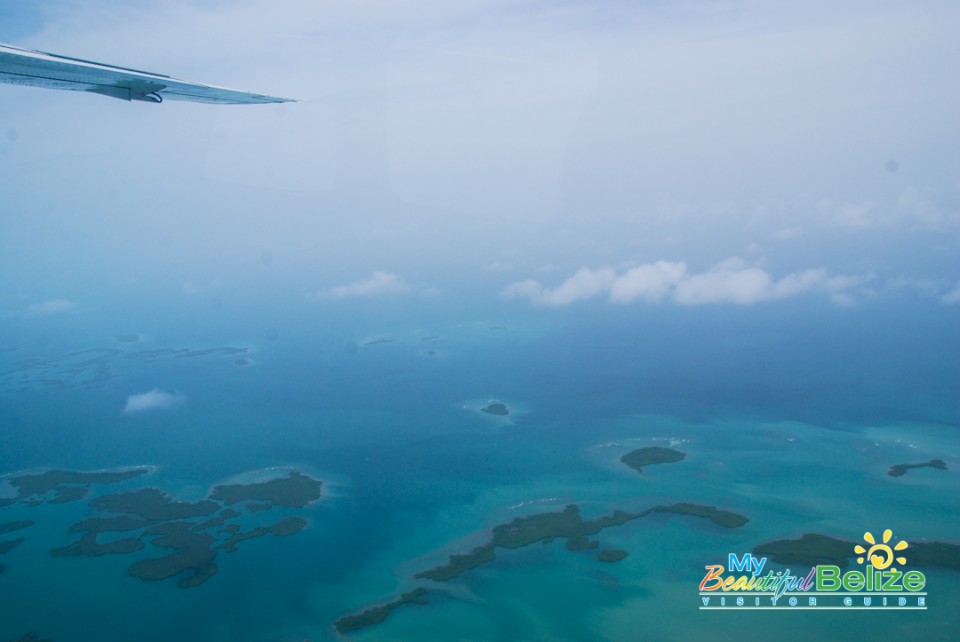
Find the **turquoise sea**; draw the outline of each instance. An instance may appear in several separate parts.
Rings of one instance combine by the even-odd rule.
[[[875,303],[850,310],[804,300],[767,307],[583,306],[557,311],[530,308],[481,292],[472,298],[345,302],[261,301],[227,295],[183,301],[157,294],[122,303],[104,299],[69,318],[0,319],[0,498],[11,496],[10,478],[47,469],[94,471],[151,465],[148,475],[114,484],[93,485],[84,501],[0,507],[0,524],[27,519],[35,524],[0,538],[26,540],[0,557],[0,640],[18,640],[28,633],[58,642],[200,641],[207,642],[295,642],[327,640],[742,640],[776,635],[849,640],[954,640],[960,627],[960,571],[926,567],[929,609],[922,611],[701,611],[697,588],[705,567],[769,541],[814,532],[852,541],[890,528],[899,538],[960,543],[960,343],[958,311],[934,304]],[[291,537],[261,536],[217,556],[218,574],[197,588],[176,588],[175,578],[149,583],[125,573],[130,563],[166,552],[149,543],[140,553],[54,558],[48,552],[76,540],[69,526],[96,513],[87,502],[99,496],[153,485],[182,501],[199,501],[217,484],[270,478],[294,469],[323,481],[321,499],[311,505],[244,515],[243,528],[271,524],[280,514],[306,517],[308,526]],[[691,516],[655,514],[598,533],[601,549],[622,549],[630,555],[618,563],[599,563],[594,552],[569,551],[561,541],[498,551],[496,560],[441,584],[413,576],[486,542],[494,525],[577,503],[585,519],[677,502],[709,504],[750,518],[734,530]],[[421,586],[430,590],[428,604],[398,607],[380,624],[340,635],[332,623]],[[687,453],[681,462],[648,466],[641,475],[618,461],[630,449],[665,446]],[[124,413],[127,398],[156,389],[176,397],[171,407]],[[919,468],[891,478],[890,465],[945,460],[948,469]],[[511,408],[506,418],[481,412],[492,401]]]

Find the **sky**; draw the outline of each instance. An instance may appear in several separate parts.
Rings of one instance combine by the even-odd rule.
[[[951,1],[828,2],[690,1],[666,2],[494,0],[480,1],[113,1],[13,0],[0,4],[0,42],[294,99],[297,103],[243,106],[129,103],[89,94],[0,85],[0,314],[21,319],[72,313],[96,290],[127,298],[156,290],[186,297],[225,286],[281,288],[306,305],[374,297],[482,297],[516,306],[767,305],[803,296],[846,309],[888,300],[947,309],[960,303],[960,82],[960,5]]]

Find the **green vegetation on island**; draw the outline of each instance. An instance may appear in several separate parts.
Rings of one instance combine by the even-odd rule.
[[[619,526],[654,513],[668,513],[703,518],[726,528],[738,528],[749,521],[745,516],[713,507],[689,503],[677,503],[670,505],[658,505],[638,513],[615,510],[611,514],[591,520],[583,520],[579,506],[572,504],[557,512],[541,513],[517,518],[494,527],[489,541],[465,553],[449,555],[447,563],[415,574],[413,578],[444,582],[451,580],[466,572],[496,560],[496,548],[516,549],[538,542],[551,543],[556,539],[566,539],[566,549],[573,551],[595,550],[600,543],[589,538],[608,528]],[[338,621],[335,626],[340,633],[350,631],[381,622],[395,605],[401,604],[404,597],[414,593],[407,593],[399,600],[384,606],[379,606]],[[627,551],[612,549],[597,553],[598,561],[608,563],[620,561],[628,555]]]
[[[821,564],[835,565],[845,569],[849,564],[849,559],[856,555],[854,548],[859,542],[841,540],[817,533],[805,533],[798,539],[778,540],[758,545],[754,549],[752,553],[769,557],[773,562],[786,565],[799,564],[812,567]],[[960,545],[944,542],[921,542],[909,541],[904,553],[910,566],[931,567],[939,567],[954,570],[960,570]]]
[[[304,519],[297,517],[288,517],[268,527],[258,527],[246,532],[236,532],[220,547],[227,552],[235,552],[240,542],[270,534],[281,537],[285,537],[295,534],[304,528],[307,523]]]
[[[680,461],[685,458],[686,453],[669,448],[657,447],[646,447],[634,450],[622,456],[620,461],[640,473],[643,473],[643,467],[654,464],[673,463]]]
[[[504,404],[499,402],[494,402],[481,409],[482,412],[497,416],[508,416],[510,412],[509,408]]]
[[[428,579],[440,582],[448,581],[467,571],[493,561],[496,557],[493,543],[489,543],[473,549],[470,553],[449,555],[449,563],[415,574],[415,579]]]
[[[198,531],[205,530],[223,525],[230,519],[241,516],[241,513],[231,509],[225,509],[210,519],[194,525],[191,530]],[[233,526],[237,526],[239,529],[239,525],[230,525]]]
[[[213,499],[230,505],[248,500],[266,502],[281,506],[301,508],[321,497],[321,482],[296,471],[291,471],[286,478],[278,478],[263,482],[248,484],[217,485],[209,496]]]
[[[745,516],[729,511],[721,510],[714,507],[689,503],[678,503],[673,505],[661,506],[657,506],[650,510],[657,512],[668,512],[676,514],[687,515],[705,518],[720,526],[728,528],[737,528],[746,524],[749,520]]]
[[[605,550],[598,553],[597,557],[598,561],[606,563],[615,563],[620,561],[627,557],[630,554],[626,551],[618,549],[613,549],[609,550]]]
[[[101,532],[121,532],[139,529],[154,523],[143,519],[133,517],[126,515],[120,515],[111,517],[94,517],[83,520],[72,525],[69,530],[70,533],[86,532],[90,532],[95,534]]]
[[[5,523],[0,523],[0,534],[3,534],[17,531],[32,526],[35,522],[28,520],[24,520],[20,521],[17,521]]]
[[[496,557],[495,548],[515,549],[540,541],[548,542],[558,538],[566,538],[568,550],[591,550],[599,544],[588,540],[590,536],[596,535],[605,529],[621,525],[646,516],[654,512],[665,512],[704,518],[726,528],[736,528],[748,522],[746,517],[733,512],[720,510],[714,507],[687,503],[680,503],[666,506],[656,506],[639,513],[631,513],[619,510],[591,521],[582,520],[578,505],[569,505],[559,512],[537,514],[516,518],[508,523],[498,525],[493,528],[491,541],[473,549],[470,553],[450,555],[447,563],[416,574],[415,579],[428,579],[441,582],[450,580],[467,571],[493,561]]]
[[[387,604],[368,609],[358,614],[345,616],[336,621],[334,626],[339,633],[354,631],[383,622],[393,610],[405,604],[424,604],[428,603],[427,597],[428,591],[422,588],[418,588],[404,593],[397,599]]]
[[[148,487],[95,497],[87,505],[100,515],[87,516],[70,526],[69,533],[79,535],[78,539],[49,551],[52,557],[97,557],[105,555],[134,553],[152,546],[169,550],[159,557],[137,560],[127,568],[128,574],[151,582],[177,576],[177,587],[184,588],[197,586],[215,575],[219,569],[214,561],[221,551],[234,552],[240,542],[267,535],[286,537],[299,533],[308,523],[303,517],[287,516],[269,526],[259,526],[245,530],[235,520],[276,507],[303,508],[320,497],[321,482],[297,471],[290,471],[286,477],[253,483],[216,486],[206,498],[196,501],[177,501],[159,488]],[[140,467],[135,469],[91,473],[59,470],[22,474],[6,479],[16,492],[16,496],[0,499],[0,507],[16,503],[28,506],[75,501],[84,497],[94,485],[116,483],[146,474],[151,468]],[[31,520],[0,522],[0,535],[26,529],[34,524]],[[0,554],[9,552],[26,540],[22,538],[0,541]],[[103,533],[129,533],[120,539],[100,537]],[[228,349],[215,349],[204,354],[224,354]],[[243,503],[238,510],[225,505]]]
[[[944,461],[937,459],[933,459],[927,462],[915,464],[898,464],[891,466],[888,472],[888,476],[896,477],[903,476],[909,469],[928,467],[943,470],[947,469],[946,463]]]
[[[177,582],[177,587],[186,588],[199,585],[217,573],[217,566],[213,561],[218,554],[210,548],[216,542],[213,536],[192,531],[190,522],[172,522],[157,525],[145,531],[145,536],[155,536],[152,541],[154,545],[164,548],[172,549],[174,553],[158,558],[145,559],[134,563],[126,570],[129,574],[144,580],[153,581],[163,580],[189,570],[193,571],[192,575]]]
[[[93,500],[88,504],[99,511],[107,511],[115,513],[138,515],[149,522],[158,522],[191,518],[209,515],[216,512],[222,508],[219,503],[209,500],[203,500],[196,502],[183,502],[175,501],[158,488],[144,488],[139,490],[105,496]]]
[[[89,492],[88,488],[80,486],[64,486],[59,488],[56,495],[47,501],[54,504],[61,503],[67,503],[81,500],[87,496]]]
[[[22,537],[17,539],[4,541],[0,541],[0,554],[5,554],[12,550],[22,543],[26,539]]]
[[[960,545],[944,542],[914,542],[910,541],[908,551],[908,561],[910,565],[925,567],[937,567],[960,571]]]
[[[106,543],[98,543],[96,532],[88,532],[79,540],[67,546],[50,550],[50,555],[54,557],[79,556],[94,557],[111,554],[126,554],[135,552],[144,549],[144,544],[140,539],[132,537]]]
[[[8,482],[18,489],[18,496],[12,501],[22,501],[26,503],[41,503],[48,501],[59,503],[81,499],[86,495],[86,487],[96,484],[110,484],[120,482],[146,474],[151,469],[143,467],[124,471],[110,472],[82,472],[58,470],[49,470],[44,472],[21,475],[11,478]],[[52,497],[47,495],[54,492]]]
[[[804,533],[800,539],[788,540],[776,540],[756,546],[753,551],[755,555],[765,556],[769,557],[771,561],[782,564],[801,564],[805,566],[815,566],[819,564],[829,564],[844,568],[848,565],[848,558],[852,556],[854,543],[815,533]]]

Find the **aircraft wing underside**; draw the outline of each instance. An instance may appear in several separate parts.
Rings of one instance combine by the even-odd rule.
[[[25,49],[9,45],[0,44],[0,82],[11,84],[48,88],[91,92],[125,100],[135,100],[159,103],[166,99],[221,104],[246,104],[292,102],[292,100],[214,86],[172,78],[168,76]]]

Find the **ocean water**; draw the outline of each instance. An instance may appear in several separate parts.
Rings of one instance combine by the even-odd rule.
[[[16,640],[29,631],[58,642],[183,640],[273,642],[332,640],[600,640],[755,639],[772,631],[854,640],[953,639],[959,629],[960,571],[927,568],[929,610],[908,612],[714,612],[697,610],[703,568],[770,540],[817,532],[853,541],[888,528],[905,539],[960,542],[960,408],[960,317],[951,308],[875,304],[851,311],[805,301],[746,307],[589,306],[557,311],[444,299],[397,305],[388,302],[271,306],[227,301],[204,312],[158,297],[125,306],[105,301],[71,324],[3,319],[0,327],[0,471],[7,475],[51,468],[86,471],[150,465],[148,476],[92,488],[90,497],[153,485],[182,500],[200,500],[218,483],[255,480],[296,469],[323,481],[323,497],[307,507],[244,516],[244,527],[272,523],[280,514],[305,516],[309,526],[291,537],[260,537],[218,557],[219,573],[199,587],[180,590],[172,579],[148,583],[125,573],[131,562],[164,552],[150,544],[138,554],[51,558],[49,551],[73,541],[69,525],[96,513],[81,502],[0,507],[0,523],[29,518],[35,525],[0,539],[27,538],[0,559],[0,640]],[[600,546],[630,552],[620,563],[599,563],[594,552],[571,552],[559,541],[499,552],[495,561],[441,584],[412,577],[488,540],[491,527],[522,516],[579,505],[585,518],[682,501],[712,505],[748,516],[747,525],[731,530],[694,517],[656,514],[599,533]],[[336,619],[394,599],[418,585],[431,589],[428,605],[403,605],[380,624],[352,633],[335,633]],[[649,466],[641,475],[618,462],[623,453],[645,446],[673,447],[687,454],[680,463]],[[157,389],[177,395],[176,406],[124,414],[127,397]],[[916,469],[897,479],[886,475],[891,464],[945,460],[948,470]],[[214,352],[186,358],[169,351],[145,360],[138,351],[247,348],[241,356]],[[480,412],[492,400],[512,409],[506,418]],[[117,340],[125,332],[139,335],[135,343]]]

